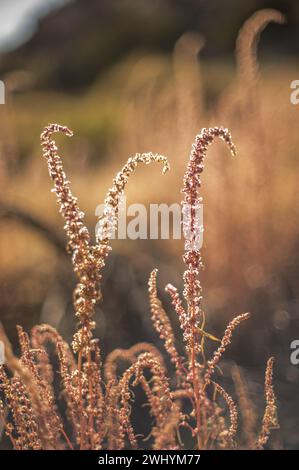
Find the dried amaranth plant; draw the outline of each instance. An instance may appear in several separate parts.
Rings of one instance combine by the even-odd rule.
[[[113,181],[113,187],[108,191],[96,241],[93,245],[89,232],[84,222],[84,215],[72,193],[52,134],[59,131],[71,137],[71,131],[66,127],[51,123],[41,135],[43,149],[61,213],[64,219],[69,249],[78,283],[74,291],[74,310],[79,323],[71,348],[51,325],[36,325],[29,335],[18,326],[21,355],[19,359],[15,357],[9,342],[1,329],[0,335],[5,344],[7,362],[0,369],[0,414],[6,433],[14,449],[109,449],[140,448],[146,444],[133,428],[131,413],[134,402],[133,388],[138,385],[142,388],[148,403],[153,423],[150,436],[152,449],[184,449],[183,430],[190,433],[187,446],[200,449],[237,448],[238,409],[233,399],[222,386],[213,379],[214,372],[232,337],[233,330],[250,315],[246,313],[235,317],[227,327],[221,340],[206,331],[206,320],[202,302],[202,291],[199,276],[202,264],[198,241],[200,227],[197,223],[196,211],[200,202],[201,175],[208,147],[216,137],[221,138],[235,155],[235,148],[228,130],[220,127],[205,129],[196,138],[184,178],[182,210],[189,215],[184,219],[184,232],[188,234],[183,259],[185,263],[183,301],[175,287],[168,283],[166,287],[182,330],[185,353],[180,355],[176,345],[177,341],[169,318],[157,294],[157,269],[152,272],[149,279],[149,299],[152,321],[174,366],[174,377],[169,377],[163,356],[155,346],[147,343],[139,343],[128,349],[117,349],[110,353],[102,366],[101,353],[97,340],[93,337],[95,304],[100,300],[102,272],[107,255],[111,249],[109,235],[116,225],[118,205],[129,178],[139,163],[159,162],[163,164],[163,174],[169,167],[166,157],[155,154],[138,154],[130,159]],[[266,407],[260,434],[247,445],[251,448],[265,448],[272,428],[277,426],[277,414],[273,383],[273,357],[267,363],[265,383]],[[67,411],[62,415],[58,410],[54,381],[55,374],[48,350],[49,343],[53,346],[58,360],[61,383],[61,401]],[[220,343],[210,360],[206,359],[205,344],[209,340]]]

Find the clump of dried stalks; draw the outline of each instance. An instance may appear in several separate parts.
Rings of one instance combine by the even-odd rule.
[[[191,207],[189,219],[185,220],[184,230],[189,233],[183,257],[185,263],[183,301],[175,287],[169,284],[165,286],[178,317],[184,340],[185,354],[179,354],[171,322],[157,295],[157,269],[151,273],[149,281],[149,302],[153,323],[175,368],[175,376],[170,379],[162,355],[153,344],[140,343],[127,350],[118,349],[113,351],[102,366],[99,344],[93,336],[94,324],[93,316],[95,306],[101,297],[101,280],[106,258],[110,250],[109,231],[116,225],[118,204],[129,178],[139,163],[159,162],[163,164],[163,173],[169,169],[166,157],[152,154],[139,154],[129,160],[114,180],[105,200],[105,210],[100,222],[98,236],[94,245],[84,221],[84,215],[72,193],[52,134],[59,131],[71,137],[71,130],[57,124],[47,126],[41,136],[44,156],[47,162],[68,239],[68,248],[78,280],[74,293],[74,310],[79,323],[71,348],[51,326],[45,324],[34,327],[29,335],[19,326],[18,331],[21,350],[20,358],[16,358],[2,329],[0,336],[5,345],[6,364],[0,367],[0,414],[5,431],[14,449],[136,449],[144,445],[141,437],[136,435],[131,418],[131,411],[134,401],[133,388],[138,385],[142,387],[148,403],[153,422],[150,435],[153,449],[184,449],[183,436],[187,439],[187,447],[202,449],[237,449],[238,409],[233,399],[221,385],[214,380],[214,372],[231,340],[235,328],[250,316],[247,312],[232,319],[220,341],[205,330],[206,319],[202,303],[202,292],[199,276],[202,263],[197,243],[198,231],[195,214],[200,200],[201,175],[208,148],[216,137],[221,138],[235,155],[235,148],[228,129],[215,127],[203,130],[195,139],[183,183],[184,198],[181,208]],[[272,382],[273,358],[269,358],[266,370],[265,388],[266,406],[261,431],[254,440],[251,434],[248,447],[261,449],[266,445],[272,428],[277,426],[276,405]],[[49,346],[56,351],[61,381],[60,388],[62,393],[57,400],[54,381],[55,371],[49,355]],[[205,341],[220,342],[211,359],[206,360]],[[119,373],[119,362],[129,363],[124,373]]]

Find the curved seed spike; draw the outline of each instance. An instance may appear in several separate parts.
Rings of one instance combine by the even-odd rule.
[[[236,405],[231,396],[217,383],[213,382],[215,389],[223,398],[227,404],[229,410],[230,418],[230,426],[228,430],[227,439],[229,447],[234,448],[232,449],[236,448],[235,438],[238,428],[238,410]]]
[[[168,381],[165,370],[159,361],[150,353],[146,352],[137,357],[137,361],[125,371],[118,384],[118,392],[121,406],[119,412],[121,432],[122,436],[120,448],[123,448],[125,436],[127,434],[132,446],[135,447],[137,443],[129,418],[131,413],[129,401],[131,397],[130,392],[130,382],[133,376],[135,376],[132,386],[136,385],[144,380],[144,370],[149,369],[151,373],[153,384],[152,388],[148,389],[147,397],[151,408],[151,412],[156,422],[152,430],[152,434],[155,440],[159,438],[160,434],[164,432],[165,427],[175,409],[175,404],[172,399]],[[174,444],[175,437],[169,434],[168,439]]]
[[[40,324],[34,326],[31,330],[31,342],[33,347],[37,349],[41,349],[46,350],[46,345],[50,343],[56,352],[59,344],[65,350],[65,356],[67,359],[67,364],[72,372],[75,368],[75,360],[71,350],[68,344],[61,336],[55,328],[48,324]],[[46,367],[50,366],[50,363],[39,364],[47,366]]]
[[[280,11],[273,9],[264,9],[256,12],[248,19],[244,23],[239,32],[236,44],[236,58],[239,76],[239,80],[254,86],[258,77],[258,71],[257,48],[260,36],[262,32],[271,21],[279,24],[283,24],[286,22],[286,18]]]
[[[216,367],[227,347],[231,342],[232,335],[237,326],[243,321],[248,319],[251,316],[248,312],[243,314],[239,315],[232,320],[228,325],[226,329],[220,345],[218,349],[214,353],[213,358],[208,362],[207,367],[204,378],[204,387],[210,383],[212,374],[213,374]]]
[[[119,203],[124,191],[126,184],[128,183],[129,177],[136,169],[139,163],[149,164],[152,162],[158,162],[163,164],[162,174],[165,174],[170,168],[167,158],[158,154],[144,153],[142,154],[137,154],[133,157],[130,157],[120,172],[118,173],[113,181],[113,185],[109,190],[104,201],[104,213],[99,219],[96,237],[97,241],[100,245],[108,245],[110,238],[116,228],[117,222],[117,218],[119,207]]]
[[[58,203],[60,207],[60,211],[66,223],[65,228],[69,241],[69,246],[73,251],[81,245],[88,246],[90,237],[89,236],[88,230],[84,223],[84,214],[79,208],[77,202],[77,198],[73,196],[70,188],[70,184],[66,177],[63,167],[62,160],[58,153],[58,149],[55,142],[52,138],[52,134],[55,133],[61,132],[69,137],[73,136],[73,132],[65,126],[53,123],[47,126],[41,135],[41,143],[43,150],[43,156],[47,159],[49,174],[54,183],[54,191],[56,194]]]
[[[183,182],[183,187],[182,191],[185,195],[184,203],[193,204],[200,201],[197,200],[198,196],[198,191],[201,186],[201,180],[200,175],[204,168],[204,160],[207,154],[208,147],[213,141],[217,137],[221,138],[225,142],[226,142],[233,156],[236,156],[236,149],[230,133],[227,128],[219,127],[212,127],[210,128],[203,128],[200,134],[196,136],[194,144],[192,145],[192,149]]]
[[[259,67],[257,50],[260,37],[262,32],[271,21],[280,24],[286,23],[286,19],[284,15],[275,9],[264,9],[256,12],[248,19],[244,23],[239,32],[236,42],[235,54],[237,67],[237,76],[234,82],[221,96],[217,107],[219,116],[225,116],[231,119],[237,115],[244,118],[243,125],[248,127],[248,118],[250,114],[259,113],[259,100],[257,94],[257,84],[259,77]],[[255,116],[253,120],[258,125],[261,121]],[[255,132],[260,133],[260,126]]]
[[[273,382],[273,375],[274,357],[270,357],[267,364],[265,375],[265,388],[266,406],[263,419],[262,429],[258,438],[257,443],[257,448],[263,449],[267,442],[270,436],[271,430],[279,427],[277,416],[277,412],[276,399],[274,391]]]
[[[185,238],[185,254],[183,258],[186,264],[196,269],[202,267],[199,252],[199,241],[201,226],[200,228],[197,216],[201,199],[199,196],[199,190],[201,186],[201,179],[200,175],[204,168],[204,163],[209,145],[213,142],[216,137],[222,139],[228,146],[233,156],[236,156],[236,149],[228,129],[221,127],[213,127],[208,129],[203,128],[200,134],[196,136],[195,141],[192,146],[192,149],[186,171],[184,175],[182,192],[184,193],[184,201],[182,202],[183,218],[183,227]],[[200,296],[199,292],[194,297]],[[186,279],[187,284],[191,282]]]
[[[119,348],[115,349],[107,355],[104,365],[104,373],[107,383],[110,381],[117,381],[117,371],[118,363],[122,361],[132,364],[136,361],[138,356],[143,353],[148,352],[159,361],[163,367],[164,365],[164,361],[162,356],[159,350],[152,344],[144,342],[140,342],[142,343],[137,343],[131,347],[127,349],[123,349]]]

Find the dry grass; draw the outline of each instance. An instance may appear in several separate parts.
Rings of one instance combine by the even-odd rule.
[[[177,352],[175,338],[170,321],[157,296],[156,271],[151,274],[149,284],[150,305],[153,323],[175,365],[175,377],[171,386],[161,354],[153,345],[141,344],[127,350],[116,350],[108,357],[104,366],[106,381],[102,376],[101,354],[98,343],[93,337],[95,304],[101,297],[101,272],[110,249],[107,228],[110,224],[115,225],[119,199],[123,193],[129,177],[139,163],[163,162],[163,173],[168,169],[168,163],[164,156],[149,154],[137,155],[129,160],[118,175],[107,195],[99,232],[95,245],[91,244],[89,232],[84,223],[84,215],[71,191],[56,144],[52,138],[53,132],[62,132],[69,136],[73,134],[65,127],[52,123],[42,133],[43,152],[47,162],[68,239],[68,249],[72,256],[74,270],[78,278],[78,284],[74,291],[74,310],[79,322],[72,345],[73,353],[54,328],[48,325],[34,327],[30,338],[20,326],[18,332],[21,349],[21,359],[16,358],[3,331],[0,337],[5,342],[6,364],[0,368],[1,387],[4,397],[1,408],[5,431],[15,449],[61,449],[65,448],[96,449],[117,449],[142,447],[142,442],[135,432],[130,418],[133,399],[132,388],[140,385],[144,390],[154,423],[150,433],[153,449],[178,449],[184,446],[180,433],[182,428],[188,429],[194,442],[192,447],[200,449],[237,448],[238,412],[234,401],[221,385],[212,380],[215,369],[231,340],[234,329],[250,315],[246,313],[235,317],[228,326],[218,348],[208,362],[205,356],[205,340],[218,340],[205,331],[205,315],[202,305],[202,291],[198,273],[202,266],[201,257],[196,244],[197,230],[194,209],[199,202],[200,175],[208,148],[216,136],[223,139],[234,155],[235,149],[229,132],[223,128],[204,129],[196,138],[184,178],[183,190],[184,196],[183,206],[191,205],[190,219],[184,222],[190,229],[190,239],[185,241],[184,261],[186,265],[184,276],[184,288],[185,308],[175,288],[169,284],[167,288],[179,318],[185,343],[184,357]],[[268,362],[265,382],[266,408],[261,432],[254,443],[249,443],[252,448],[263,448],[267,443],[271,429],[276,424],[276,405],[272,381],[273,357]],[[50,341],[54,346],[58,357],[61,381],[60,387],[67,416],[62,417],[55,402],[53,371],[46,347]],[[117,373],[117,363],[120,359],[131,364],[120,377]],[[222,397],[229,411],[229,422],[225,419],[223,406],[218,402],[218,396]],[[72,423],[67,435],[65,420]],[[184,401],[188,401],[190,410],[187,414]]]

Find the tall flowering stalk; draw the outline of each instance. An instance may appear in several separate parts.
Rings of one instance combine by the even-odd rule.
[[[104,265],[105,259],[109,251],[107,246],[91,246],[89,231],[84,223],[84,214],[80,209],[77,202],[77,198],[73,196],[55,142],[52,138],[53,133],[61,132],[70,137],[73,133],[67,127],[56,124],[51,124],[45,128],[41,136],[44,157],[47,159],[49,174],[54,183],[54,189],[62,216],[65,221],[65,229],[68,239],[68,248],[71,253],[74,270],[78,278],[78,283],[74,291],[73,298],[75,313],[79,320],[79,327],[74,336],[73,345],[74,352],[78,353],[78,372],[77,377],[79,398],[78,403],[80,417],[78,427],[80,438],[80,447],[84,448],[88,440],[92,446],[92,436],[94,425],[94,408],[95,398],[93,394],[94,386],[91,371],[93,367],[91,355],[94,351],[92,339],[92,330],[96,327],[93,318],[95,305],[99,297],[99,285],[101,278],[101,269]],[[83,360],[87,360],[88,389],[84,390]],[[88,412],[84,412],[84,392],[89,403]]]
[[[74,338],[73,346],[74,350],[82,355],[87,355],[90,348],[90,342],[95,325],[93,320],[94,308],[99,296],[99,291],[98,286],[100,282],[101,278],[100,270],[104,264],[104,260],[108,253],[107,247],[101,246],[91,247],[89,232],[84,222],[84,214],[80,209],[77,202],[77,198],[72,194],[69,182],[64,171],[62,161],[55,142],[52,138],[53,133],[61,132],[70,137],[74,134],[67,127],[56,124],[52,124],[47,126],[41,136],[44,157],[47,159],[49,174],[54,183],[54,187],[53,192],[56,194],[60,212],[65,221],[65,229],[68,239],[68,248],[72,255],[74,270],[78,277],[79,281],[74,292],[74,303],[75,313],[78,318],[80,323],[80,327]]]
[[[205,321],[205,316],[202,306],[202,290],[199,278],[199,272],[203,266],[199,249],[200,235],[201,228],[198,224],[198,219],[197,214],[199,209],[199,205],[202,201],[199,192],[201,185],[201,174],[204,168],[204,161],[207,154],[208,147],[217,136],[227,143],[232,155],[236,154],[235,146],[232,141],[231,135],[227,129],[220,127],[213,127],[215,128],[202,129],[201,133],[197,135],[193,145],[183,182],[182,192],[184,193],[184,199],[182,203],[182,208],[184,217],[183,226],[185,237],[187,236],[185,243],[185,251],[183,260],[187,267],[183,275],[184,285],[184,291],[183,293],[187,303],[188,309],[187,315],[190,333],[188,339],[187,349],[189,353],[189,379],[193,383],[196,418],[197,425],[196,429],[198,444],[199,448],[201,445],[200,433],[201,425],[200,398],[200,390],[199,379],[200,367],[198,361],[198,356],[202,351],[201,341],[202,331]]]

